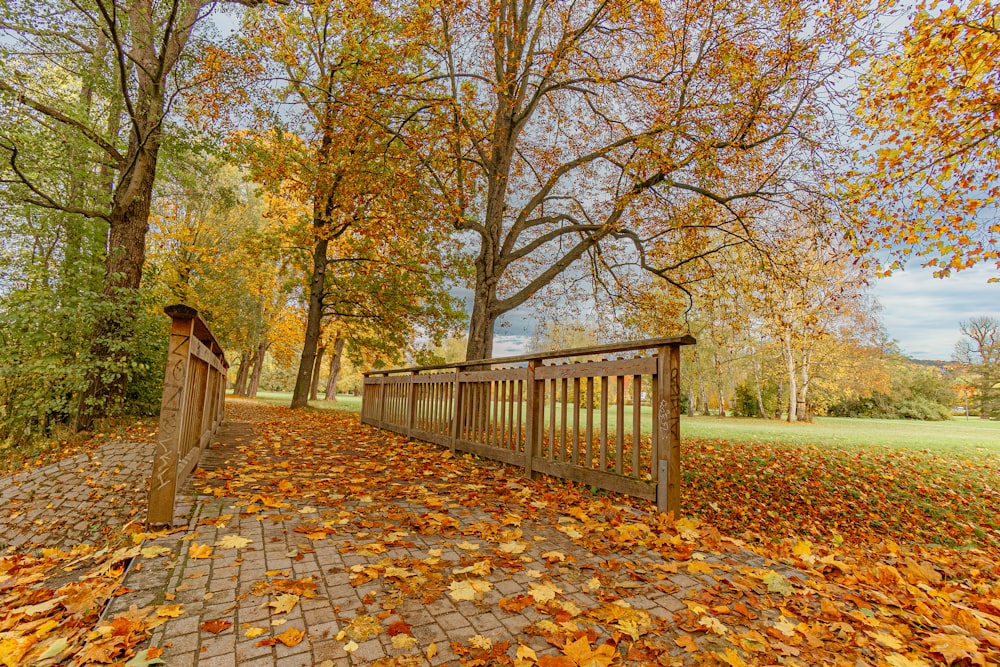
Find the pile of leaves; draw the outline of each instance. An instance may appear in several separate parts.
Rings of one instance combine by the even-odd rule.
[[[463,664],[562,667],[626,664],[864,664],[909,667],[939,663],[984,665],[1000,661],[1000,564],[996,548],[986,544],[961,550],[896,542],[863,521],[834,523],[818,533],[837,485],[805,485],[793,493],[796,481],[816,475],[817,451],[790,462],[784,497],[798,500],[785,521],[753,520],[762,501],[738,481],[753,475],[721,444],[700,443],[698,474],[725,479],[734,491],[707,497],[719,507],[698,506],[742,518],[725,527],[751,539],[745,542],[725,536],[710,524],[640,511],[650,507],[550,479],[524,480],[517,468],[505,468],[365,427],[348,415],[233,406],[256,425],[261,436],[245,448],[239,465],[199,474],[210,493],[242,499],[242,512],[286,511],[294,503],[341,505],[345,499],[360,500],[362,509],[320,512],[318,522],[299,531],[314,541],[345,531],[357,539],[347,548],[371,559],[371,565],[353,567],[352,582],[356,587],[378,579],[391,594],[367,596],[366,601],[386,615],[407,596],[429,603],[442,594],[484,605],[492,588],[489,572],[523,570],[524,522],[549,526],[577,545],[605,558],[588,583],[602,604],[583,609],[561,595],[559,580],[569,554],[552,550],[541,555],[546,564],[527,593],[500,599],[497,612],[517,613],[529,605],[545,618],[525,629],[560,650],[558,655],[538,655],[516,636],[505,642],[478,636],[451,646]],[[427,559],[393,561],[379,558],[389,547],[405,545],[408,531],[445,536],[471,551],[458,568],[444,568],[430,552]],[[639,588],[675,592],[670,574],[710,577],[671,619],[658,619],[627,601]],[[350,652],[353,628],[366,639],[383,632],[416,650],[403,626],[380,627],[377,615],[361,614],[351,619],[342,639]],[[483,510],[495,519],[463,528],[452,513],[471,508]],[[886,462],[857,453],[853,469],[875,471]],[[776,565],[756,567],[737,555],[749,547]],[[427,511],[420,514],[389,509],[394,501],[423,503]],[[880,498],[891,498],[887,471],[876,488]],[[770,536],[758,539],[772,525],[794,537]],[[943,478],[923,478],[915,484],[944,484]],[[898,525],[915,526],[918,520],[905,514]],[[689,484],[688,499],[700,491],[695,481]],[[651,552],[661,560],[650,565],[642,560]],[[480,551],[469,537],[487,542]],[[779,452],[767,464],[773,465],[787,453]],[[422,653],[429,658],[437,647],[427,646]]]
[[[106,619],[102,615],[110,599],[123,592],[121,585],[129,562],[140,554],[140,548],[126,543],[101,547],[79,546],[67,551],[44,549],[39,555],[10,554],[0,558],[0,666],[31,665],[41,667],[68,662],[72,665],[121,663],[130,658],[129,667],[142,667],[157,656],[156,649],[136,653],[137,646],[148,638],[148,631],[167,619],[157,617],[154,610],[135,610]]]
[[[341,630],[336,639],[348,655],[377,636],[394,652],[379,665],[425,664],[442,650],[437,644],[420,645],[403,610],[407,600],[424,606],[446,596],[457,603],[488,607],[498,618],[531,612],[532,622],[520,633],[478,634],[448,646],[463,666],[605,667],[629,664],[692,665],[862,665],[900,667],[1000,664],[1000,554],[994,542],[962,528],[962,507],[986,514],[991,500],[987,492],[974,499],[964,483],[976,484],[975,470],[965,463],[937,463],[890,452],[825,452],[821,449],[694,443],[685,448],[686,503],[702,520],[654,514],[644,503],[547,478],[527,481],[517,468],[503,467],[363,426],[351,414],[285,410],[241,401],[228,404],[228,419],[251,421],[256,437],[228,452],[226,465],[195,473],[194,488],[213,496],[230,498],[242,517],[295,524],[295,559],[324,543],[366,560],[347,569],[351,586],[365,590],[360,608],[342,609],[331,599]],[[153,627],[186,613],[182,604],[166,604],[101,618],[108,599],[123,593],[122,575],[130,558],[234,559],[251,541],[228,531],[233,514],[205,520],[177,539],[178,549],[137,546],[142,534],[116,546],[6,555],[0,562],[0,665],[158,664],[159,647],[140,649]],[[211,618],[199,624],[203,633],[239,632],[265,646],[294,646],[311,638],[300,628],[279,625],[317,592],[317,581],[271,570],[239,597],[270,609],[272,628],[234,627],[235,618]],[[954,519],[942,523],[944,534],[962,548],[934,544],[935,527],[920,524],[919,508],[901,500],[934,488],[952,503]],[[668,619],[647,612],[640,602],[648,595],[673,595],[678,609]],[[496,586],[518,572],[530,578],[523,591],[499,597]],[[413,534],[451,546],[459,560],[431,547],[419,554]],[[851,492],[863,490],[872,501],[851,504]],[[842,515],[859,518],[830,520],[835,501]],[[597,563],[576,559],[587,552],[598,557]],[[585,590],[589,605],[568,590]],[[995,530],[983,514],[982,531]],[[398,547],[409,555],[388,557]],[[678,587],[684,577],[698,585]],[[219,536],[206,542],[209,527]]]
[[[682,488],[684,508],[724,532],[754,542],[771,542],[777,537],[804,537],[816,541],[861,546],[888,541],[934,545],[1000,548],[1000,462],[994,458],[967,458],[924,451],[904,451],[895,449],[732,442],[717,440],[685,440],[683,447],[684,484]]]

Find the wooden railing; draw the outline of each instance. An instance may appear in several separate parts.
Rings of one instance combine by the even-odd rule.
[[[195,309],[181,305],[165,307],[165,312],[172,320],[159,425],[150,486],[147,519],[148,524],[172,524],[175,494],[197,464],[203,451],[207,448],[223,417],[228,365],[223,350],[207,325]]]
[[[373,371],[365,374],[361,422],[400,434],[524,468],[526,475],[546,474],[653,501],[659,511],[680,511],[680,463],[679,403],[680,346],[696,343],[693,337],[684,336],[452,364]],[[642,435],[643,404],[648,404],[652,430],[649,438]]]

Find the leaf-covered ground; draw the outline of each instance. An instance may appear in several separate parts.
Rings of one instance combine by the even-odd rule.
[[[735,443],[719,440],[690,440],[683,442],[684,507],[727,534],[762,543],[793,535],[831,544],[845,543],[859,546],[891,540],[895,542],[993,548],[1000,546],[1000,458],[946,456],[930,451],[908,451],[884,447],[867,448],[763,443]]]
[[[359,665],[366,641],[382,640],[389,654],[377,664],[439,664],[446,647],[460,664],[556,667],[596,667],[627,664],[696,665],[1000,665],[1000,553],[997,548],[995,469],[912,454],[710,442],[687,442],[685,503],[702,522],[635,513],[641,504],[548,480],[522,480],[518,472],[360,426],[355,416],[280,409],[233,401],[228,417],[252,422],[257,434],[226,466],[198,473],[192,487],[235,508],[238,514],[209,520],[176,535],[177,548],[73,553],[5,554],[0,563],[0,665],[53,664],[64,658],[76,664],[152,664],[163,645],[135,654],[150,629],[205,610],[179,598],[97,620],[101,600],[121,594],[119,573],[128,558],[137,557],[148,572],[184,561],[226,568],[253,556],[242,527],[287,525],[296,557],[323,549],[363,560],[317,580],[276,572],[256,581],[241,581],[235,606],[219,602],[219,613],[199,617],[202,635],[225,637],[228,633],[288,651],[313,641],[308,625],[284,624],[302,609],[334,606],[314,598],[336,582],[360,593],[358,608],[337,610],[337,654]],[[485,632],[445,646],[421,645],[404,612],[439,600],[502,618],[531,614],[525,630],[491,638]],[[248,603],[267,610],[262,627],[247,627],[225,614]],[[765,568],[740,555],[741,544],[776,563]],[[498,594],[498,582],[523,580],[524,593]],[[83,573],[59,574],[62,566],[84,557]],[[669,598],[678,603],[667,618],[652,612]],[[702,582],[698,586],[676,587],[677,574]],[[189,596],[202,580],[181,583]],[[399,548],[409,555],[386,560]],[[648,613],[641,601],[656,598]]]

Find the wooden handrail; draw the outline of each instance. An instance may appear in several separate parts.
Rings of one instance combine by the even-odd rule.
[[[147,512],[147,524],[172,524],[176,492],[197,464],[223,419],[228,364],[223,349],[196,309],[180,304],[166,307],[164,311],[172,320],[159,425],[151,478]]]
[[[444,364],[371,370],[363,373],[365,377],[376,375],[387,375],[399,373],[408,373],[459,368],[468,368],[495,365],[515,364],[533,361],[543,361],[549,359],[557,359],[645,350],[673,345],[692,345],[696,343],[695,337],[688,335],[673,337],[667,337],[568,349],[506,357],[448,363]]]
[[[546,474],[654,501],[659,511],[680,512],[680,346],[695,344],[693,336],[681,336],[457,363],[370,371],[364,374],[361,421],[396,433],[522,467],[526,476]],[[629,358],[544,365],[544,361],[619,353],[637,353]],[[648,393],[654,427],[648,441],[641,436],[641,410]],[[631,424],[626,425],[626,404],[631,395]]]

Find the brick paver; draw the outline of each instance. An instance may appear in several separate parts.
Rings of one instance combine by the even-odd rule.
[[[109,532],[117,531],[133,520],[143,520],[154,442],[118,442],[106,443],[92,452],[77,455],[52,464],[31,469],[6,477],[0,477],[0,506],[5,510],[0,517],[0,552],[5,548],[61,547],[77,544],[94,544],[103,541]]]
[[[596,554],[580,546],[549,524],[527,518],[519,524],[521,552],[502,555],[495,542],[477,537],[475,526],[496,520],[481,506],[452,503],[441,509],[458,523],[443,531],[420,531],[402,521],[390,535],[385,527],[402,518],[428,517],[427,505],[403,499],[385,501],[363,492],[348,498],[311,497],[268,508],[242,498],[216,497],[206,483],[195,479],[181,496],[176,512],[187,521],[187,529],[146,542],[169,550],[168,554],[138,561],[124,584],[134,591],[117,599],[111,612],[154,604],[183,604],[183,614],[156,627],[149,645],[161,648],[167,665],[187,666],[260,665],[323,665],[458,664],[458,651],[474,642],[510,642],[511,657],[519,644],[531,647],[540,656],[561,654],[536,629],[554,621],[560,606],[568,612],[557,620],[596,632],[599,642],[608,637],[606,630],[578,615],[612,602],[646,612],[666,642],[680,633],[672,628],[673,615],[706,588],[724,586],[726,574],[742,567],[765,567],[764,559],[746,552],[693,554],[716,574],[691,574],[665,565],[660,554],[644,550]],[[495,554],[515,558],[515,565],[469,576],[491,584],[478,600],[456,600],[448,595],[448,582],[463,579],[455,573]],[[553,613],[541,613],[530,604],[520,611],[504,611],[499,600],[527,595],[539,584],[555,585]],[[308,579],[315,584],[315,598],[301,597],[290,611],[282,614],[269,605],[277,600],[276,582]],[[241,464],[239,450],[215,447],[211,467]],[[352,623],[367,617],[381,631],[351,639]],[[305,634],[302,641],[290,647],[272,640],[291,627]],[[414,641],[395,645],[387,629],[399,621]],[[209,558],[196,558],[191,552],[193,544],[214,546]],[[225,537],[246,539],[246,547],[224,548]],[[406,588],[411,576],[425,576],[427,587]],[[217,634],[205,629],[212,620],[230,623]],[[598,571],[606,574],[613,588],[593,584]],[[561,562],[552,556],[552,551],[565,555]],[[678,657],[684,650],[671,644]],[[421,597],[436,586],[436,594]]]
[[[146,646],[162,648],[165,664],[175,667],[227,667],[457,664],[470,647],[509,642],[508,658],[523,644],[541,656],[561,654],[543,635],[556,624],[595,636],[595,646],[609,637],[608,628],[587,619],[586,612],[613,604],[647,615],[658,637],[680,661],[684,651],[670,641],[679,634],[672,619],[706,591],[736,586],[741,568],[774,567],[789,577],[797,574],[740,550],[694,552],[684,563],[666,561],[661,554],[641,548],[618,552],[611,541],[596,554],[572,538],[573,519],[563,524],[527,515],[508,527],[497,524],[496,508],[443,493],[440,507],[428,507],[434,476],[413,487],[425,495],[379,494],[379,489],[396,483],[370,463],[353,470],[358,491],[349,495],[302,492],[290,499],[280,495],[281,471],[260,485],[274,496],[226,497],[222,484],[227,468],[247,466],[247,453],[239,445],[276,435],[252,424],[229,423],[202,462],[210,472],[189,482],[177,498],[177,527],[146,540],[143,555],[133,561],[124,582],[126,593],[114,599],[105,616],[148,607],[165,611]],[[0,480],[0,503],[14,510],[0,519],[0,547],[25,548],[91,542],[142,517],[153,443],[108,443],[89,456],[82,455]],[[330,433],[330,450],[338,459],[315,475],[337,474],[356,446]],[[548,587],[552,605],[500,606],[501,599],[517,600],[538,591],[539,585]],[[484,588],[475,600],[454,599],[451,586],[469,580]],[[290,607],[281,609],[282,586],[309,583]],[[523,480],[513,473],[505,481],[512,493],[521,491]],[[289,628],[303,633],[286,644],[279,640]],[[501,536],[481,532],[486,525],[511,531]],[[695,560],[706,565],[694,573],[686,566]],[[206,558],[197,547],[212,547]]]

